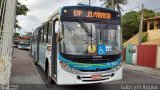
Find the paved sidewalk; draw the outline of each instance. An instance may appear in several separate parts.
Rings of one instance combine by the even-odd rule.
[[[30,51],[20,50],[16,48],[15,50],[14,48],[14,52],[12,61],[11,76],[10,80],[11,88],[16,87],[18,87],[18,90],[47,90],[44,84],[44,83],[35,67],[31,57],[29,54],[29,52]]]
[[[152,68],[147,67],[143,66],[134,65],[124,64],[124,68],[129,69],[136,71],[144,72],[150,74],[160,77],[160,69]]]
[[[0,60],[0,84],[2,84],[2,83],[3,77],[2,79],[3,75],[4,66],[4,62]]]

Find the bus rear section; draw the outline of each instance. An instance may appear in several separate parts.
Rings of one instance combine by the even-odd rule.
[[[18,48],[20,49],[29,50],[30,48],[30,37],[26,36],[21,36],[19,41]]]

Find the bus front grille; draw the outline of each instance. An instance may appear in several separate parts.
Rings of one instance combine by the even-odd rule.
[[[106,79],[94,80],[81,80],[84,82],[90,82],[97,81],[101,81],[109,79],[110,78],[106,78]]]
[[[95,80],[96,79],[92,79],[92,75],[81,75],[77,76],[77,80],[78,79],[84,82],[88,82],[101,81],[110,79],[110,78],[114,76],[112,74],[114,73],[111,74],[106,74],[102,75],[102,78]]]
[[[112,62],[117,60],[120,59],[121,55],[122,54],[112,55],[102,55],[100,56],[96,55],[98,56],[88,55],[72,55],[68,54],[60,53],[61,56],[66,59],[74,62],[81,63],[94,64],[103,63]]]
[[[113,68],[110,68],[106,69],[101,69],[97,71],[98,70],[79,70],[82,72],[95,72],[104,71],[111,70]]]

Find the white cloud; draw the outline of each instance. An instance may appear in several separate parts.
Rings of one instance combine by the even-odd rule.
[[[68,0],[19,0],[20,3],[21,1],[21,3],[26,5],[30,10],[27,14],[27,16],[20,16],[18,17],[19,23],[19,24],[22,28],[23,29],[19,31],[22,35],[25,32],[29,32],[33,30],[31,29],[35,29],[37,27],[51,15],[56,10],[60,7],[67,5],[73,5],[77,4],[77,1],[75,0],[70,0],[68,3]]]
[[[54,13],[54,11],[60,7],[67,5],[73,5],[77,4],[77,0],[20,0],[18,1],[26,5],[27,5],[27,6],[30,10],[27,15],[28,16],[19,16],[18,18],[20,26],[22,26],[23,29],[19,31],[21,34],[25,32],[31,31],[37,27],[44,21],[53,13]],[[125,10],[132,8],[136,8],[135,7],[140,6],[143,4],[144,4],[144,7],[150,9],[158,8],[159,6],[160,0],[127,0],[129,1],[128,5],[125,5],[121,7]],[[95,3],[92,5],[98,5],[101,3]],[[137,9],[134,10],[140,10],[140,8],[137,8]]]

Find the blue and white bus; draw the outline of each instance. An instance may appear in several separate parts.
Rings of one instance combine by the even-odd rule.
[[[29,50],[30,48],[30,37],[28,36],[21,36],[19,39],[18,48],[21,49]]]
[[[57,11],[49,17],[47,21],[45,22],[34,31],[32,35],[32,54],[35,60],[36,64],[40,65],[45,72],[47,76],[49,81],[53,80],[59,85],[87,84],[100,83],[122,79],[122,41],[120,25],[120,13],[116,11],[109,9],[98,7],[78,5],[76,6],[66,6]]]

